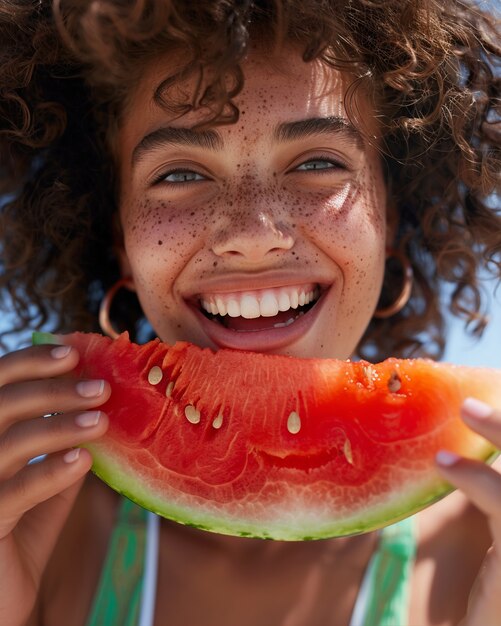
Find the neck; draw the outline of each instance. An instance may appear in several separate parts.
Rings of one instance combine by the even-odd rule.
[[[212,533],[185,526],[166,520],[162,520],[162,538],[167,543],[182,547],[184,552],[192,552],[194,558],[224,559],[229,561],[244,562],[255,565],[277,563],[283,562],[293,558],[306,559],[327,558],[332,561],[348,559],[357,561],[359,559],[366,560],[367,554],[372,552],[377,540],[377,533],[370,533],[348,537],[335,538],[313,541],[273,541],[260,539],[235,537]]]

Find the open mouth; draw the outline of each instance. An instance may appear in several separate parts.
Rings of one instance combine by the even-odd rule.
[[[201,311],[206,318],[221,325],[227,329],[239,332],[254,332],[264,330],[283,328],[289,326],[313,308],[320,297],[322,291],[320,286],[315,284],[304,284],[306,285],[289,286],[276,289],[265,289],[238,293],[212,294],[200,294],[198,302]]]

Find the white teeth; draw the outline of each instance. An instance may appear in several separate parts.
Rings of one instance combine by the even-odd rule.
[[[312,285],[307,286],[295,286],[247,292],[215,295],[209,294],[202,295],[200,300],[202,308],[213,315],[236,317],[242,317],[246,319],[254,319],[260,317],[272,317],[277,315],[279,311],[284,312],[305,305],[319,297],[319,288]],[[276,327],[288,326],[297,316],[284,323],[279,323]]]
[[[257,318],[261,315],[259,302],[253,296],[246,294],[241,298],[240,306],[241,316],[247,319],[253,319]]]
[[[286,327],[295,321],[295,318],[290,318],[285,322],[281,323],[277,323],[272,326],[275,328]]]
[[[260,303],[260,309],[262,317],[271,317],[277,315],[279,308],[278,301],[273,293],[267,292],[262,296]]]
[[[226,305],[221,297],[216,297],[215,303],[217,307],[217,314],[223,316],[227,314],[227,310]]]
[[[290,299],[288,294],[287,293],[282,291],[279,295],[278,302],[278,307],[280,311],[284,312],[290,309],[291,307]]]
[[[241,315],[239,303],[235,300],[229,300],[227,304],[227,314],[231,317],[238,317]]]

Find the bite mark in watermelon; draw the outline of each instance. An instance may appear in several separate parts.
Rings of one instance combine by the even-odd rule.
[[[316,539],[374,530],[420,510],[453,490],[440,477],[433,462],[437,450],[444,448],[469,457],[490,462],[497,454],[491,444],[468,429],[459,417],[462,399],[472,395],[501,410],[501,371],[444,364],[422,359],[408,360],[389,359],[379,364],[321,359],[305,359],[228,350],[211,351],[182,341],[171,347],[156,340],[141,346],[130,342],[126,332],[114,341],[100,335],[79,333],[63,336],[41,334],[36,334],[35,343],[64,343],[76,347],[81,356],[75,375],[87,378],[103,378],[111,382],[112,396],[101,408],[110,416],[110,428],[104,437],[87,445],[94,458],[93,470],[110,486],[150,510],[172,520],[219,533],[286,540]]]

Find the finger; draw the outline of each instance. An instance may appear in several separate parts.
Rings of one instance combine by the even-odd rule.
[[[0,359],[0,387],[12,383],[29,380],[58,376],[75,368],[79,359],[77,350],[69,346],[44,346],[33,346],[4,355]]]
[[[44,460],[27,466],[10,480],[0,484],[0,539],[8,535],[14,528],[24,514],[31,509],[66,490],[80,479],[90,470],[92,463],[92,458],[89,452],[84,449],[78,448],[48,456]]]
[[[488,405],[474,398],[467,398],[464,402],[462,408],[462,415],[463,419],[468,426],[493,443],[496,447],[501,449],[501,414]]]
[[[436,457],[438,469],[447,481],[462,491],[474,505],[478,507],[489,519],[489,523],[495,539],[501,542],[501,475],[492,467],[477,461],[461,457],[449,451],[440,451]]]
[[[77,411],[96,407],[103,403],[109,398],[111,391],[108,383],[102,380],[75,380],[59,378],[57,379],[39,380],[6,385],[0,388],[0,433],[4,431],[17,421],[24,420],[39,416],[70,411]]]
[[[0,480],[7,480],[27,465],[30,459],[46,454],[50,454],[80,445],[85,442],[94,440],[102,436],[106,432],[109,422],[106,414],[98,410],[60,415],[48,418],[38,418],[14,424],[0,439]]]

